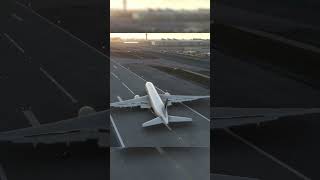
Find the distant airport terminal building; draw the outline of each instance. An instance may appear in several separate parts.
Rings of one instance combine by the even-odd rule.
[[[208,40],[179,40],[173,39],[167,40],[168,39],[164,40],[155,40],[151,41],[151,45],[156,46],[208,46],[210,45],[210,41]]]

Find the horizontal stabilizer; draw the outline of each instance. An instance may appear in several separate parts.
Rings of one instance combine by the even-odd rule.
[[[155,118],[151,120],[144,123],[143,123],[142,127],[146,127],[156,125],[164,123],[163,122],[160,117],[156,117],[158,118]]]
[[[169,116],[169,122],[191,122],[192,120],[192,118],[183,117],[175,116]]]

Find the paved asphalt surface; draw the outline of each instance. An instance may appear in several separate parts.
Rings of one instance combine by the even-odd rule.
[[[119,132],[118,139],[122,139],[122,146],[131,147],[152,147],[154,146],[169,147],[183,146],[181,147],[198,146],[205,147],[209,146],[209,113],[208,102],[200,101],[201,102],[193,101],[190,105],[177,104],[169,108],[169,114],[173,115],[191,117],[194,121],[191,123],[175,124],[170,125],[171,130],[164,126],[159,126],[147,128],[142,128],[143,123],[154,118],[154,116],[150,110],[136,108],[130,109],[113,109],[111,112],[114,127]],[[136,95],[141,95],[142,96],[146,94],[144,86],[146,81],[130,70],[117,63],[117,58],[110,57],[112,58],[110,66],[110,98],[111,102],[119,101],[119,98],[123,100],[132,98]],[[169,84],[176,84],[179,82],[183,85],[184,81],[176,81],[176,79],[169,79],[162,77],[157,81],[151,77],[158,77],[154,71],[152,76],[143,76],[147,80],[152,82],[159,88],[158,93],[164,93],[159,89],[170,86]],[[165,78],[167,86],[160,86],[164,83],[158,83],[159,81],[163,81]],[[195,95],[179,92],[180,95]],[[172,94],[178,94],[174,91],[167,91]],[[198,106],[198,109],[193,109],[193,106]],[[199,108],[202,110],[198,112]],[[184,86],[181,87],[182,91]]]
[[[1,91],[0,132],[30,126],[30,122],[24,115],[23,110],[31,110],[41,124],[60,120],[76,116],[78,109],[84,105],[91,105],[97,110],[107,109],[108,101],[107,76],[105,69],[107,62],[105,58],[86,46],[37,16],[28,9],[18,4],[14,4],[1,12],[2,24],[0,31],[0,46],[1,50],[0,75]],[[173,106],[169,110],[169,114],[176,114],[195,118],[193,123],[172,126],[173,132],[164,127],[155,128],[152,132],[141,128],[142,123],[154,117],[151,112],[137,109],[112,111],[112,116],[125,146],[139,146],[148,143],[152,146],[158,143],[179,146],[207,146],[210,139],[211,143],[211,173],[263,179],[319,179],[317,164],[319,160],[318,130],[319,124],[317,115],[296,118],[265,124],[260,127],[252,126],[223,130],[211,131],[211,139],[208,132],[209,123],[206,119],[209,115],[209,110],[201,108],[209,102],[193,102],[186,104],[205,116],[203,117],[182,105]],[[214,63],[215,68],[214,97],[215,106],[250,107],[320,107],[320,92],[306,85],[221,53],[217,51]],[[69,146],[39,146],[36,150],[30,145],[17,145],[1,143],[0,154],[0,179],[68,179],[72,178],[83,179],[105,179],[109,178],[108,167],[108,150],[96,148],[94,143]],[[156,149],[112,149],[110,160],[120,167],[109,173],[115,177],[124,177],[128,171],[129,177],[144,175],[145,178],[154,179],[168,175],[190,177],[197,179],[206,179],[208,167],[197,165],[206,163],[209,158],[208,151],[203,148],[195,148],[177,149],[160,151]],[[153,82],[158,87],[171,93],[183,94],[184,86],[197,87],[185,81],[177,85],[178,80],[172,77],[171,84],[164,80],[168,77],[156,70],[154,78],[148,75],[152,71],[135,67],[129,70],[112,61],[110,67],[111,91],[111,102],[118,101],[117,95],[123,99],[133,98],[134,94],[144,95],[144,80],[133,74],[131,70]],[[156,174],[143,174],[145,168]],[[131,119],[135,116],[139,117],[135,122]],[[209,93],[202,89],[200,93]],[[161,169],[154,166],[161,164]],[[158,79],[163,75],[165,79]],[[160,173],[164,171],[173,173]],[[140,163],[142,159],[145,163]]]
[[[171,53],[164,53],[159,51],[166,48],[154,46],[155,47],[151,47],[147,45],[143,46],[128,44],[123,44],[120,48],[115,45],[111,47],[111,56],[117,57],[121,57],[127,59],[133,59],[130,61],[125,61],[132,63],[143,63],[147,65],[160,65],[170,67],[175,67],[189,70],[201,73],[205,72],[205,75],[210,75],[210,57],[195,58],[195,57],[181,55],[173,52]],[[183,47],[166,47],[172,51],[177,50],[182,50],[178,48],[185,48]],[[202,47],[205,48],[209,49],[209,47]],[[191,48],[193,47],[188,47]]]
[[[263,179],[320,179],[317,166],[320,158],[319,153],[320,147],[318,142],[319,132],[319,115],[309,115],[282,119],[276,122],[265,123],[259,126],[251,126],[211,131],[211,173],[222,174]],[[313,88],[302,82],[290,78],[285,70],[259,64],[260,60],[251,55],[239,58],[223,52],[227,52],[217,44],[218,49],[213,49],[214,59],[213,64],[215,81],[211,90],[213,99],[212,103],[218,107],[245,107],[286,108],[290,107],[303,108],[320,107],[320,94],[319,89]],[[313,21],[316,11],[312,11],[310,6],[306,7],[301,6],[300,2],[293,3],[289,2],[265,1],[253,6],[253,1],[249,0],[239,2],[224,0],[224,3],[215,3],[215,22],[227,25],[238,26],[272,33],[303,42],[317,45],[319,41],[314,32],[318,31],[318,21]],[[247,45],[244,41],[237,44],[249,54],[261,54],[261,59],[265,53],[266,61],[276,61],[267,54],[273,54],[277,57],[290,57],[285,53],[299,51],[298,46],[290,46],[291,51],[281,51],[287,49],[283,48],[278,51],[271,48],[263,50],[264,44],[257,44],[258,48],[252,47],[246,49]],[[293,59],[274,58],[281,63],[288,62],[286,67],[291,67],[290,63]],[[308,65],[310,57],[306,56],[305,58],[300,58],[298,62],[303,66],[303,61]],[[235,34],[224,34],[231,37]],[[229,52],[235,51],[228,48]],[[288,6],[293,4],[297,7]]]
[[[4,23],[6,24],[1,30],[1,52],[2,58],[8,61],[1,61],[1,78],[2,82],[6,84],[2,90],[2,109],[4,112],[17,111],[19,109],[31,109],[39,120],[41,124],[68,118],[76,115],[79,108],[85,105],[91,106],[98,111],[106,109],[109,105],[105,102],[108,100],[106,84],[107,80],[106,70],[107,64],[106,58],[97,53],[93,50],[35,14],[30,10],[19,4],[14,4]],[[11,104],[16,107],[10,108]],[[21,120],[22,124],[25,121]]]
[[[41,17],[26,7],[18,3],[9,3],[5,1],[1,6],[0,51],[0,82],[1,86],[0,93],[1,103],[0,118],[0,131],[6,131],[31,126],[33,122],[27,116],[25,111],[31,112],[37,121],[42,124],[58,121],[77,116],[79,108],[86,105],[93,107],[98,111],[108,109],[107,71],[108,63],[107,58]],[[105,179],[109,178],[108,167],[108,149],[98,149],[94,142],[80,144],[73,144],[68,148],[64,144],[48,146],[40,145],[35,149],[30,145],[20,145],[0,143],[0,179],[74,179]]]
[[[259,3],[255,3],[255,0],[234,1],[230,0],[215,1],[214,18],[215,22],[227,24],[235,26],[247,27],[248,28],[278,34],[287,38],[318,45],[320,39],[319,35],[320,25],[316,18],[320,15],[318,9],[320,5],[319,2],[315,0],[297,1],[292,2],[287,0],[279,2],[275,0],[263,1]]]
[[[237,176],[264,179],[319,179],[318,169],[315,165],[319,159],[319,153],[320,148],[317,142],[319,122],[318,121],[319,115],[310,115],[284,119],[276,122],[267,123],[260,126],[252,126],[236,128],[232,128],[232,130],[219,130],[211,131],[211,173],[234,175]],[[312,88],[305,84],[289,78],[281,74],[260,67],[259,64],[254,64],[230,56],[214,50],[215,59],[213,64],[214,68],[215,80],[213,89],[214,103],[217,107],[267,107],[272,108],[299,107],[308,108],[320,106],[320,94],[319,90]]]
[[[150,180],[148,179],[161,180],[165,179],[168,180],[185,180],[194,179],[209,180],[209,155],[209,148],[127,148],[121,149],[115,148],[111,148],[110,153],[110,163],[112,164],[110,174],[111,179],[133,179]]]

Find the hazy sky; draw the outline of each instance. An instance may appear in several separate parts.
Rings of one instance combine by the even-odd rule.
[[[142,9],[151,8],[155,9],[158,8],[165,9],[163,8],[178,9],[195,9],[204,8],[209,9],[210,7],[210,0],[127,0],[127,8],[130,9]],[[123,5],[122,4],[123,0],[110,0],[110,5],[111,9],[122,9]]]
[[[167,38],[186,39],[200,38],[205,39],[210,39],[210,33],[148,33],[148,39],[156,39]],[[119,37],[123,39],[145,39],[145,33],[111,33],[110,36],[113,37]]]

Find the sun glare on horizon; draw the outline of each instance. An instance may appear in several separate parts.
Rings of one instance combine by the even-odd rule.
[[[210,39],[210,33],[147,33],[148,39],[187,39],[185,40],[192,39]],[[114,37],[118,37],[122,39],[145,39],[146,35],[146,33],[110,33],[110,37],[112,38]]]
[[[132,9],[130,10],[139,9],[177,9],[193,10],[198,9],[209,9],[210,7],[210,0],[125,0],[126,5],[127,9]],[[113,9],[121,9],[123,8],[124,0],[111,0],[110,3],[110,8]]]

